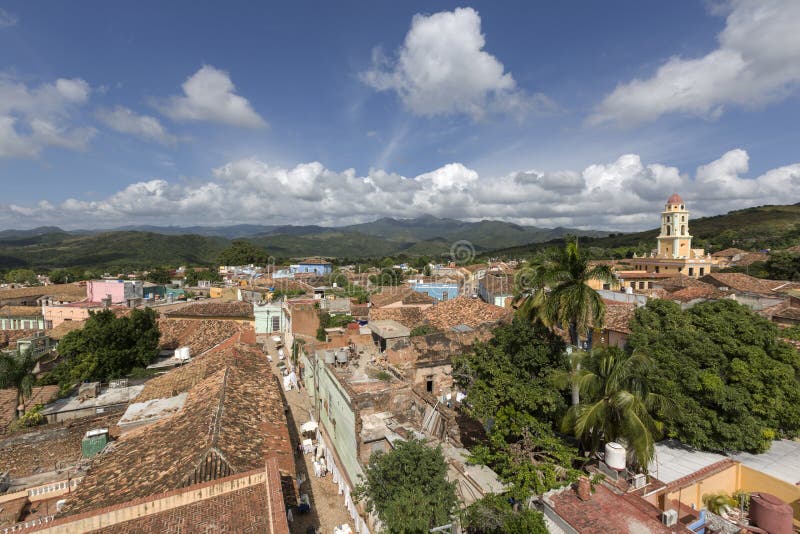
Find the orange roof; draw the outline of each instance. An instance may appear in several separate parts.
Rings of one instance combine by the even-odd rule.
[[[682,204],[684,203],[682,198],[677,193],[673,193],[669,198],[667,201],[667,204]]]

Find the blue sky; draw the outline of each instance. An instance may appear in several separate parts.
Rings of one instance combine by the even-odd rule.
[[[69,228],[148,224],[317,223],[335,225],[389,216],[410,217],[425,213],[470,219],[497,218],[531,224],[631,229],[655,226],[659,207],[674,189],[682,194],[696,214],[711,214],[756,204],[800,202],[800,97],[800,3],[791,0],[725,2],[378,2],[292,3],[214,2],[0,2],[0,228],[56,224]]]

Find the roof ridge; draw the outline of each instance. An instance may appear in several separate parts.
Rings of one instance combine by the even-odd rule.
[[[230,369],[230,365],[226,364],[223,377],[222,384],[220,388],[220,394],[217,407],[212,413],[212,419],[209,430],[210,438],[208,442],[209,444],[209,448],[216,448],[219,437],[219,433],[221,425],[221,421],[224,409],[224,403],[226,395],[226,389],[228,377]]]

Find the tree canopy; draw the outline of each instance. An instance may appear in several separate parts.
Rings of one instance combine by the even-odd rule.
[[[7,272],[5,276],[5,281],[9,283],[34,285],[38,283],[36,274],[33,270],[27,269],[12,269]]]
[[[118,317],[110,310],[104,310],[90,315],[82,329],[69,332],[58,345],[58,353],[66,358],[53,372],[53,379],[63,385],[88,380],[107,380],[124,376],[136,367],[146,367],[157,354],[159,333],[155,312],[149,308],[132,310],[128,316]]]
[[[220,253],[217,262],[221,265],[248,265],[252,264],[259,265],[266,265],[269,261],[269,254],[264,250],[245,240],[238,239],[233,241],[231,245]]]
[[[566,401],[552,379],[557,372],[570,369],[562,341],[539,322],[532,324],[517,316],[513,322],[495,329],[493,339],[486,343],[477,343],[472,353],[453,359],[453,375],[459,386],[467,391],[466,412],[483,423],[489,433],[489,444],[476,446],[472,451],[475,459],[492,467],[504,480],[512,485],[512,496],[522,499],[532,493],[541,493],[574,479],[576,472],[571,466],[578,461],[577,451],[563,442],[554,432],[554,426],[566,409]]]
[[[766,274],[768,278],[779,280],[800,280],[800,254],[786,251],[781,251],[771,254],[765,265]]]
[[[742,451],[761,452],[769,448],[771,441],[779,436],[797,436],[800,431],[800,355],[793,347],[779,340],[776,326],[739,303],[727,299],[698,304],[683,312],[676,303],[653,299],[643,308],[638,309],[631,325],[630,346],[647,354],[654,360],[656,367],[650,378],[653,391],[671,399],[675,406],[673,412],[662,417],[667,435],[697,448],[716,451]]]
[[[548,530],[545,524],[542,513],[529,509],[514,511],[507,497],[496,494],[490,494],[466,508],[462,518],[462,526],[468,534],[547,534]]]
[[[193,287],[197,286],[200,280],[215,282],[219,282],[223,281],[217,270],[211,269],[197,271],[192,268],[187,268],[184,279],[185,285],[189,287]]]
[[[431,528],[451,523],[450,515],[454,511],[457,500],[454,483],[447,481],[447,465],[440,448],[430,448],[422,440],[399,441],[395,449],[388,453],[378,452],[373,454],[365,470],[365,477],[354,493],[357,499],[365,498],[368,511],[375,511],[389,533],[396,534],[427,533]]]
[[[14,353],[0,352],[0,389],[5,388],[14,388],[16,392],[16,403],[14,407],[13,418],[16,420],[20,414],[17,409],[23,402],[25,397],[30,397],[35,379],[33,372],[36,365],[36,361],[29,350]]]

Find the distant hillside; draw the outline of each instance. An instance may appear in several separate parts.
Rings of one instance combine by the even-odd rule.
[[[690,220],[690,230],[693,237],[693,246],[702,247],[712,252],[721,250],[733,246],[747,250],[781,249],[800,244],[800,203],[792,205],[768,205],[733,211],[726,214]],[[646,252],[656,247],[656,240],[659,230],[654,229],[636,233],[616,234],[604,237],[587,237],[579,239],[581,246],[597,248],[599,254],[614,252],[624,255],[625,249]],[[495,250],[488,254],[503,257],[520,257],[532,254],[547,247],[560,244],[564,240],[557,239],[547,242]]]
[[[317,255],[331,257],[380,257],[400,254],[440,256],[448,254],[453,243],[462,240],[470,241],[477,252],[555,239],[568,233],[591,236],[607,235],[603,232],[540,228],[498,221],[467,222],[427,216],[415,219],[398,219],[384,218],[374,222],[333,228],[317,226],[277,226],[241,225],[222,227],[193,226],[189,227],[131,226],[108,231],[79,230],[67,232],[55,227],[44,227],[31,230],[8,230],[0,233],[0,268],[31,266],[39,268],[72,267],[148,267],[156,265],[198,264],[212,264],[220,253],[235,237],[248,240],[279,259]]]

